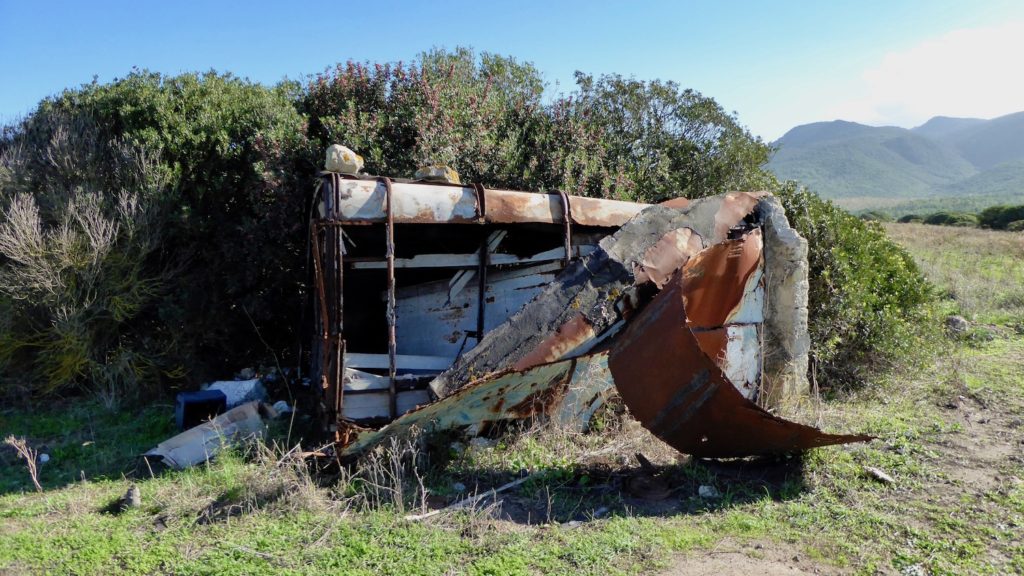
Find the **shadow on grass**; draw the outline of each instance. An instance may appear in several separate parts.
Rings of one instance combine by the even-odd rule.
[[[173,406],[165,403],[150,404],[143,407],[124,407],[117,411],[111,411],[95,400],[67,399],[54,404],[32,408],[6,409],[0,411],[0,439],[10,435],[24,439],[41,455],[45,454],[48,461],[38,463],[39,480],[45,491],[59,488],[84,479],[94,480],[149,475],[139,455],[174,432]],[[0,445],[0,495],[30,491],[34,489],[24,461],[19,458],[13,449]]]
[[[666,466],[613,468],[606,465],[583,466],[570,469],[555,468],[535,470],[524,483],[511,490],[484,498],[476,507],[494,504],[494,517],[521,524],[580,523],[617,515],[665,517],[712,512],[767,498],[778,501],[796,498],[808,489],[804,477],[804,459],[802,454],[781,458],[761,458],[726,460],[689,459],[682,463]],[[523,475],[522,471],[488,472],[478,476],[469,471],[473,481],[463,481],[467,493],[481,494]]]

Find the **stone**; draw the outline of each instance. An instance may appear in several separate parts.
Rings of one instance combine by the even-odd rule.
[[[945,324],[947,332],[952,335],[957,336],[965,334],[970,329],[970,324],[966,319],[961,316],[955,315],[951,315],[945,319]]]
[[[721,497],[720,493],[715,487],[707,485],[701,485],[698,489],[698,497],[705,499],[717,499]]]
[[[325,170],[329,172],[334,172],[355,175],[363,168],[364,164],[363,158],[347,147],[337,144],[333,144],[326,150]]]
[[[414,177],[418,180],[424,180],[430,182],[439,182],[457,184],[461,183],[458,172],[449,166],[436,165],[427,165],[419,167],[415,173]]]

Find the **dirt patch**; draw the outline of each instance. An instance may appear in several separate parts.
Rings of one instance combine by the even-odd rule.
[[[845,574],[849,572],[834,566],[822,564],[807,558],[796,548],[789,544],[764,541],[756,541],[739,543],[727,538],[711,549],[697,551],[678,557],[668,569],[661,572],[661,576],[722,576],[755,574],[769,576],[795,576],[825,574]]]
[[[986,405],[979,401],[961,396],[945,407],[950,410],[951,419],[960,423],[963,431],[950,434],[934,446],[939,454],[938,462],[939,468],[952,482],[961,484],[966,491],[977,493],[985,492],[998,486],[1002,479],[1002,469],[1014,463],[1014,459],[1019,456],[1024,440],[1024,429],[1015,425],[1015,418],[1000,405]]]

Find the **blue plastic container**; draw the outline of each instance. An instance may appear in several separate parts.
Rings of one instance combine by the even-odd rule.
[[[186,430],[213,418],[225,411],[227,399],[225,394],[218,390],[203,390],[191,392],[183,392],[178,394],[176,400],[176,423],[179,430]]]

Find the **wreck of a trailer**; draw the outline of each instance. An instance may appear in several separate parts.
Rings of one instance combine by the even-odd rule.
[[[342,455],[357,455],[386,437],[409,431],[469,427],[502,420],[541,417],[578,427],[616,390],[639,422],[678,450],[699,456],[722,457],[770,454],[867,439],[863,436],[835,435],[777,417],[773,412],[807,394],[807,244],[790,226],[777,199],[766,193],[736,192],[690,201],[678,199],[657,205],[547,193],[513,191],[436,181],[408,181],[325,172],[317,189],[317,216],[311,221],[315,321],[312,373],[321,425]]]

